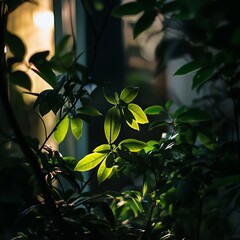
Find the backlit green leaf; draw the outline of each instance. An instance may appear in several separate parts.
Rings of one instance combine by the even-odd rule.
[[[107,89],[104,89],[103,91],[105,99],[111,104],[115,105],[116,103],[117,105],[117,100],[109,93]]]
[[[189,73],[194,72],[200,69],[201,67],[202,69],[202,63],[201,65],[199,61],[191,61],[193,62],[189,62],[184,65],[177,70],[174,75],[184,75]]]
[[[159,105],[155,105],[148,107],[144,110],[145,114],[152,115],[158,115],[163,112],[165,111],[163,107]]]
[[[69,123],[69,119],[67,115],[61,122],[58,126],[54,133],[54,137],[58,144],[62,142],[64,139],[68,131]],[[60,122],[59,121],[59,118],[58,117],[56,123]]]
[[[134,39],[141,33],[150,27],[153,23],[157,15],[157,12],[154,10],[150,11],[143,12],[145,13],[139,18],[134,27],[133,31]]]
[[[139,126],[135,119],[135,118],[131,111],[127,108],[122,108],[122,113],[124,117],[126,122],[132,129],[140,131],[139,130]]]
[[[93,152],[104,153],[109,153],[111,150],[111,145],[107,144],[103,144],[99,146],[94,149]]]
[[[83,125],[83,121],[79,118],[75,117],[77,118],[72,118],[70,124],[71,122],[71,129],[72,133],[76,140],[77,138],[77,140],[81,137],[82,133]]]
[[[128,87],[124,89],[123,90],[120,95],[120,99],[126,103],[129,103],[135,99],[138,93],[138,88],[134,87]]]
[[[29,76],[25,72],[19,71],[14,71],[16,72],[12,72],[9,76],[9,81],[13,84],[15,84],[26,89],[31,90],[31,80]]]
[[[77,171],[86,171],[90,170],[94,168],[104,160],[107,156],[106,154],[102,153],[93,153],[86,155],[84,158],[79,161],[74,170]]]
[[[139,125],[136,121],[136,120],[133,119],[130,123],[127,119],[126,122],[128,125],[130,127],[135,130],[139,131],[140,130]]]
[[[148,123],[148,120],[146,115],[142,109],[136,104],[130,103],[128,106],[128,108],[132,113],[134,116],[137,123],[143,124]]]
[[[107,113],[105,118],[104,125],[104,129],[106,140],[107,138],[108,143],[113,143],[117,138],[120,132],[121,126],[121,117],[119,109],[116,107],[112,107]]]
[[[138,152],[140,151],[148,145],[144,142],[134,139],[126,139],[122,141],[119,144],[120,148],[122,149],[127,148],[129,151],[134,152]]]
[[[104,161],[103,159],[103,161],[99,167],[97,174],[98,183],[100,184],[102,182],[108,178],[112,172],[113,168],[113,163],[114,161],[113,154],[109,154],[106,158]]]

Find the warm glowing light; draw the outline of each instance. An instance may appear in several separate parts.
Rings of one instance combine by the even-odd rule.
[[[49,29],[53,28],[54,23],[54,19],[53,12],[49,11],[38,11],[40,12],[35,12],[33,16],[33,18],[35,26],[39,27],[40,28]]]

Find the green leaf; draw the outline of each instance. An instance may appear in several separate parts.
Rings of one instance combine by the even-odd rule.
[[[75,117],[77,118],[72,118],[70,122],[71,128],[72,133],[76,140],[77,140],[81,137],[82,133],[83,125],[83,121],[79,118]]]
[[[6,36],[6,43],[11,51],[15,57],[21,61],[22,61],[26,53],[26,49],[24,44],[21,39],[17,36],[7,31]]]
[[[135,119],[135,118],[131,111],[127,108],[122,108],[122,113],[124,117],[127,124],[133,129],[139,131],[139,126]]]
[[[135,130],[139,131],[140,130],[139,125],[136,121],[135,119],[131,120],[131,122],[130,123],[127,119],[126,122],[128,125],[130,127]]]
[[[148,123],[148,120],[146,115],[142,109],[141,107],[140,107],[136,104],[130,103],[129,105],[128,103],[128,108],[134,116],[135,119],[137,123],[143,124]]]
[[[19,86],[29,90],[30,92],[31,88],[31,80],[29,76],[25,72],[19,71],[14,71],[16,72],[12,72],[9,76],[9,81],[13,84],[15,84]]]
[[[126,147],[129,151],[134,152],[138,152],[140,151],[148,145],[144,142],[134,139],[126,139],[122,141],[119,144],[120,149],[125,149]]]
[[[211,120],[211,117],[209,113],[200,109],[196,108],[192,108],[184,112],[177,117],[177,121],[180,122],[191,123],[195,123],[207,121]]]
[[[140,34],[147,29],[152,25],[157,15],[157,12],[154,10],[150,11],[143,12],[145,13],[139,18],[134,27],[133,32],[134,40]]]
[[[103,161],[99,167],[97,174],[98,183],[100,184],[101,183],[109,177],[112,172],[113,168],[113,164],[114,160],[113,154],[109,154],[106,158],[104,161],[103,159]]]
[[[158,115],[166,110],[161,106],[159,105],[153,105],[148,107],[144,110],[145,114],[152,115]]]
[[[115,8],[114,10],[113,8],[112,14],[113,16],[118,17],[126,16],[131,15],[135,15],[143,11],[144,10],[144,6],[141,3],[137,2],[131,2],[124,4]]]
[[[173,104],[173,102],[174,101],[170,100],[166,102],[165,107],[167,111],[169,111]]]
[[[56,85],[56,76],[52,69],[51,64],[50,62],[46,60],[47,56],[49,55],[49,51],[42,51],[44,52],[40,52],[33,54],[29,60],[29,62],[34,64],[34,66],[38,69],[31,68],[32,70],[42,78],[51,86],[54,88]]]
[[[106,90],[108,89],[104,89],[103,91],[105,99],[111,104],[115,105],[116,103],[117,105],[117,100]]]
[[[120,132],[121,126],[121,117],[119,109],[117,107],[113,107],[107,112],[104,123],[104,128],[105,136],[109,144],[113,143],[116,140]]]
[[[58,126],[56,130],[54,132],[54,137],[58,144],[60,144],[64,139],[68,131],[69,125],[69,119],[67,115],[61,122]],[[59,120],[58,116],[56,122],[58,125]]]
[[[101,153],[93,153],[86,155],[84,158],[79,161],[74,170],[75,171],[86,171],[90,170],[94,168],[104,160],[107,156],[107,154]]]
[[[181,67],[176,71],[174,75],[183,75],[191,73],[196,71],[200,69],[201,67],[202,69],[202,63],[201,65],[199,61],[191,61],[193,62],[189,62]]]
[[[102,115],[96,108],[88,106],[85,106],[78,109],[78,111],[82,114],[84,114],[90,116],[98,116]]]
[[[171,125],[172,124],[164,120],[158,120],[160,121],[155,121],[151,123],[150,122],[149,129],[149,130],[153,130],[155,128],[159,127],[163,127]]]
[[[103,214],[112,228],[116,227],[115,226],[115,218],[112,210],[109,206],[109,205],[104,202],[102,202],[102,208]]]
[[[198,71],[195,75],[193,79],[192,88],[192,89],[196,89],[197,87],[198,91],[204,84],[205,83],[211,78],[214,73],[215,68],[213,67],[209,67],[207,68],[203,68]]]
[[[202,144],[206,147],[211,150],[214,150],[215,146],[216,146],[215,141],[215,140],[212,135],[213,134],[209,134],[202,132],[198,132],[198,138]]]
[[[138,93],[138,88],[136,87],[128,87],[124,89],[123,90],[120,95],[120,98],[123,102],[128,103],[132,102],[136,97]]]
[[[64,54],[65,54],[68,49],[69,43],[70,45],[71,35],[67,35],[63,36],[63,37],[57,45],[55,53],[55,56],[59,56],[58,57],[63,55]]]
[[[108,153],[112,150],[111,145],[107,144],[103,144],[99,146],[94,149],[93,152],[104,153]]]

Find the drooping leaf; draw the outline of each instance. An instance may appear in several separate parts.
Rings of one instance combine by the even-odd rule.
[[[72,118],[70,122],[71,128],[72,133],[76,140],[77,140],[81,137],[82,133],[83,125],[83,121],[79,118],[75,117],[77,118]]]
[[[147,29],[150,28],[154,21],[157,15],[157,12],[154,10],[150,11],[143,12],[145,13],[139,18],[134,27],[133,32],[134,40],[140,34]]]
[[[117,7],[112,11],[112,15],[116,17],[120,17],[130,15],[135,15],[143,11],[144,11],[144,7],[141,3],[137,2],[131,2],[124,4]]]
[[[90,170],[94,168],[104,160],[107,156],[107,154],[101,153],[92,153],[87,155],[79,161],[74,170],[75,171],[86,171]]]
[[[144,142],[139,140],[133,139],[126,139],[124,140],[119,143],[119,147],[122,149],[123,149],[127,148],[129,151],[134,152],[138,152],[140,151],[148,145]]]
[[[148,119],[146,115],[142,109],[141,107],[140,107],[136,104],[130,103],[129,105],[128,103],[128,108],[132,113],[134,116],[137,123],[143,124],[148,123]]]
[[[201,67],[202,69],[202,64],[198,61],[194,60],[196,61],[192,61],[187,63],[181,67],[176,71],[174,75],[186,75],[186,74],[194,72],[200,69]]]
[[[112,107],[107,113],[105,118],[104,125],[104,129],[106,140],[107,138],[108,143],[113,143],[117,138],[120,132],[121,126],[121,117],[119,109],[116,107]]]
[[[104,202],[102,202],[102,210],[105,217],[112,228],[116,227],[115,226],[115,218],[112,210],[109,206],[109,205]]]
[[[120,95],[120,98],[123,102],[128,103],[132,102],[136,97],[138,93],[138,88],[134,87],[126,87],[128,88],[124,88]]]
[[[107,144],[103,144],[99,146],[94,149],[93,152],[104,153],[109,153],[111,150],[111,145]]]
[[[9,48],[15,57],[21,61],[22,61],[26,53],[26,49],[24,44],[21,39],[17,36],[9,32],[7,32],[6,35],[6,42]]]
[[[63,120],[62,119],[59,125],[58,125],[56,130],[54,132],[54,137],[58,144],[60,144],[64,139],[68,131],[69,125],[69,119],[67,115]],[[59,117],[58,119],[57,117],[56,124],[58,124],[60,120],[59,121]]]
[[[78,109],[78,111],[82,114],[88,115],[91,116],[98,116],[102,115],[96,108],[89,106],[84,106]]]
[[[31,90],[31,80],[29,76],[25,72],[21,71],[14,71],[16,72],[12,72],[9,76],[9,81],[13,84],[15,84],[28,90]]]
[[[112,172],[113,168],[113,160],[114,162],[113,154],[109,154],[106,158],[106,159],[103,160],[99,167],[97,174],[98,183],[100,184],[101,183],[109,177]]]
[[[144,110],[145,114],[150,115],[158,115],[163,112],[165,111],[163,107],[159,105],[153,105],[148,107]]]
[[[199,90],[204,84],[205,83],[213,76],[215,68],[213,67],[207,67],[209,68],[204,68],[199,70],[195,75],[193,79],[192,85],[192,89],[197,89]]]

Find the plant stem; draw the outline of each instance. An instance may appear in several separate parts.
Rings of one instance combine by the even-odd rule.
[[[44,198],[45,204],[52,219],[54,223],[59,229],[62,232],[67,236],[72,235],[70,230],[63,220],[52,198],[51,194],[49,190],[40,166],[38,162],[38,158],[31,149],[28,144],[19,126],[15,117],[10,103],[7,88],[8,84],[6,74],[6,68],[5,51],[4,53],[5,45],[5,37],[7,21],[7,6],[2,0],[0,3],[0,62],[0,95],[4,111],[11,127],[16,137],[18,144],[26,158],[32,168],[41,192]]]

